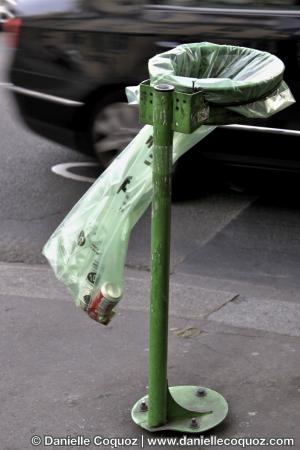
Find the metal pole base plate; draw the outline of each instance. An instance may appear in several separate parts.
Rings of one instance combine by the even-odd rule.
[[[228,406],[227,402],[222,395],[213,390],[196,386],[176,386],[169,388],[168,401],[168,416],[167,423],[156,427],[150,427],[148,424],[148,396],[145,396],[136,403],[132,409],[131,413],[133,421],[141,427],[149,431],[172,430],[190,433],[197,433],[206,431],[220,424],[226,418],[228,411]]]

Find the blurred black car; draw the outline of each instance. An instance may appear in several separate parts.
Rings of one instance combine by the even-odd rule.
[[[31,129],[43,136],[83,152],[95,152],[104,168],[131,139],[138,128],[137,110],[127,105],[124,92],[125,86],[134,85],[147,78],[147,62],[150,57],[182,43],[206,41],[250,47],[272,52],[281,58],[286,65],[285,77],[296,99],[300,99],[300,72],[299,68],[300,52],[300,8],[296,0],[235,1],[199,0],[148,1],[96,0],[19,0],[19,22],[11,27],[13,41],[16,48],[10,73],[13,92],[23,119]],[[300,169],[299,139],[300,135],[299,121],[300,115],[298,103],[290,108],[258,124],[259,128],[220,128],[210,136],[202,147],[202,154],[206,158],[233,166],[274,168],[289,170]],[[269,133],[277,134],[276,145],[268,145]]]

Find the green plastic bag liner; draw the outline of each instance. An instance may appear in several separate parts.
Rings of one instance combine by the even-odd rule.
[[[94,319],[103,324],[108,324],[123,293],[123,272],[130,233],[133,227],[151,203],[152,189],[152,176],[151,157],[153,149],[152,126],[146,125],[77,203],[54,232],[44,247],[43,252],[51,265],[56,275],[67,287],[78,305]],[[194,43],[182,45],[149,59],[149,74],[151,84],[164,83],[173,84],[179,91],[192,92],[194,88],[202,90],[209,108],[220,107],[230,114],[234,113],[237,118],[266,118],[295,102],[287,85],[283,80],[284,66],[281,60],[269,53],[247,48],[207,43]],[[174,133],[173,150],[173,162],[216,128],[212,125],[203,125],[191,134]],[[127,91],[128,101],[132,103],[139,103],[139,87],[129,87]]]

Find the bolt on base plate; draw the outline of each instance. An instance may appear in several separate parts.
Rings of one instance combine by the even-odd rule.
[[[156,427],[149,427],[148,422],[148,396],[145,396],[137,402],[132,409],[131,415],[134,422],[141,427],[149,431],[172,430],[190,433],[197,433],[206,431],[220,424],[226,418],[228,411],[228,406],[227,402],[222,395],[213,390],[197,386],[177,386],[169,388],[168,419],[166,424]]]

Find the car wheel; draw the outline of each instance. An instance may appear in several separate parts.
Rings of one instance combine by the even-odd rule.
[[[95,109],[92,122],[92,144],[94,152],[100,164],[101,168],[106,169],[117,155],[127,146],[136,135],[142,126],[138,120],[138,105],[129,105],[124,98],[124,94],[120,92],[113,95],[98,104]]]

